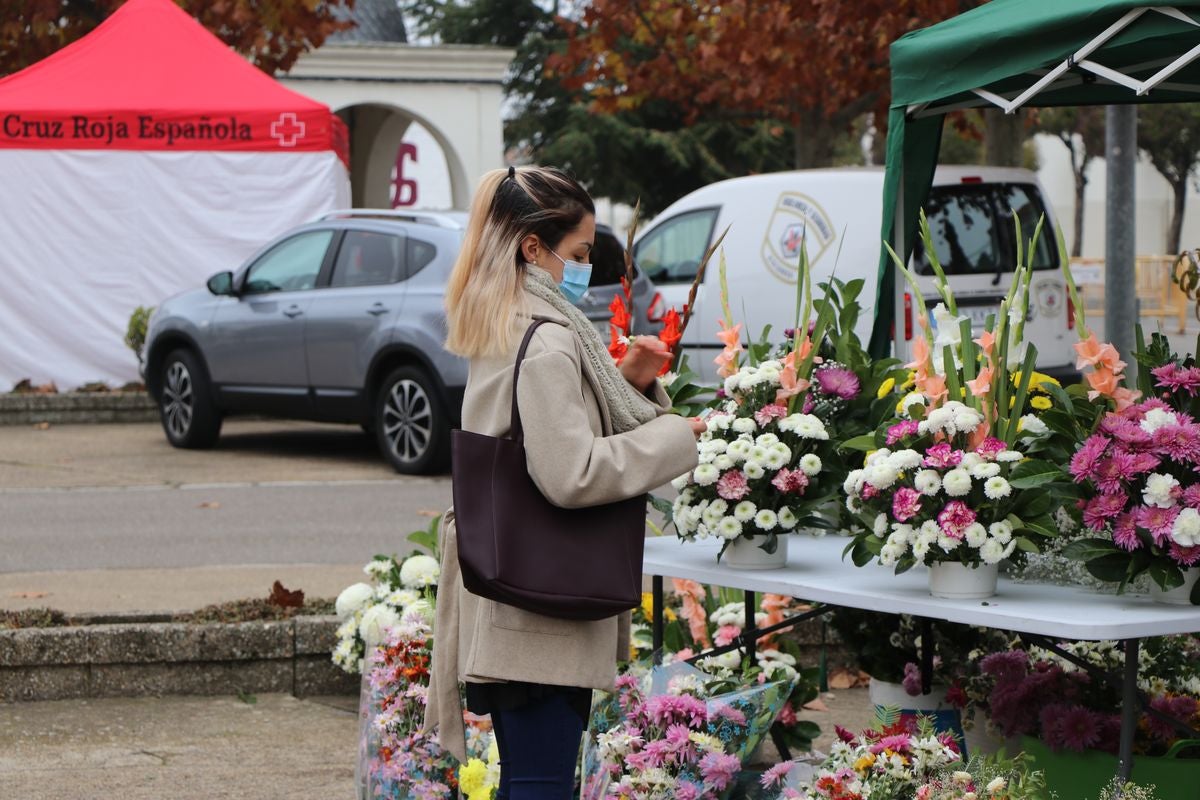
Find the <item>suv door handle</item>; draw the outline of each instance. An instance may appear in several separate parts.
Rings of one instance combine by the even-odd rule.
[[[302,314],[303,310],[297,305],[292,305],[285,309],[282,313],[289,318],[294,318]]]
[[[387,313],[388,309],[381,302],[377,302],[367,309],[367,313],[374,316],[378,316]]]

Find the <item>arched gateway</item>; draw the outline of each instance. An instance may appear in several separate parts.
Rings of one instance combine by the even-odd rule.
[[[402,139],[414,120],[427,129],[442,147],[448,171],[454,208],[467,208],[473,186],[484,171],[503,166],[502,82],[514,52],[499,48],[446,45],[434,46],[364,42],[331,42],[300,58],[290,72],[277,77],[285,86],[331,106],[346,123],[350,132],[352,198],[356,207],[391,207],[394,194],[393,178]]]

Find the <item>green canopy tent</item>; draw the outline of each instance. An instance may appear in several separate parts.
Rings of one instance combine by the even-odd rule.
[[[882,236],[906,259],[912,252],[920,210],[929,193],[937,160],[945,115],[955,110],[998,107],[1010,114],[1023,107],[1097,105],[1200,101],[1200,0],[1188,0],[1168,6],[1150,6],[1131,0],[995,0],[945,22],[904,35],[891,46],[892,96],[889,118]],[[875,319],[869,350],[877,357],[889,354],[897,311],[896,270],[885,250],[880,260]]]

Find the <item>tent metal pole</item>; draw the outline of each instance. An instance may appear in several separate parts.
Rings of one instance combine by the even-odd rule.
[[[1106,164],[1107,170],[1106,203],[1105,312],[1106,337],[1128,363],[1126,371],[1128,386],[1136,380],[1136,361],[1133,357],[1134,331],[1137,320],[1137,307],[1135,266],[1136,252],[1135,186],[1137,110],[1135,105],[1107,106],[1106,117]]]
[[[893,263],[891,267],[894,274],[893,308],[894,356],[903,362],[907,361],[905,333],[906,321],[904,317],[905,311],[904,295],[906,288],[906,281],[898,266]],[[905,213],[905,167],[902,158],[898,168],[898,189],[894,220],[894,250],[902,259],[906,258]]]

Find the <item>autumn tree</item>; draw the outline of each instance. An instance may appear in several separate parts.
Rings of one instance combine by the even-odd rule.
[[[1074,224],[1071,255],[1076,258],[1082,255],[1085,200],[1088,167],[1093,160],[1104,156],[1105,144],[1105,109],[1098,106],[1064,107],[1039,109],[1035,130],[1055,137],[1067,148],[1074,178]]]
[[[1173,191],[1173,210],[1166,240],[1168,254],[1180,251],[1182,225],[1189,182],[1193,179],[1200,161],[1200,103],[1184,104],[1150,104],[1138,109],[1138,147],[1144,152],[1158,172],[1168,181]]]
[[[672,102],[684,113],[686,123],[718,120],[744,124],[776,119],[793,130],[793,162],[796,168],[831,165],[837,140],[864,112],[873,112],[881,125],[889,98],[888,47],[906,31],[930,25],[979,4],[972,0],[863,0],[852,4],[821,0],[645,0],[634,4],[621,0],[594,0],[568,28],[569,40],[565,54],[550,60],[550,68],[570,86],[590,89],[593,111],[612,113],[636,109],[652,101]]]
[[[337,17],[337,9],[352,6],[354,0],[337,0],[331,3],[320,0],[184,0],[176,3],[233,49],[245,55],[258,67],[269,74],[287,70],[303,52],[320,46],[330,33],[347,28],[353,23]],[[0,74],[9,74],[37,62],[90,32],[122,4],[123,0],[0,0]]]

